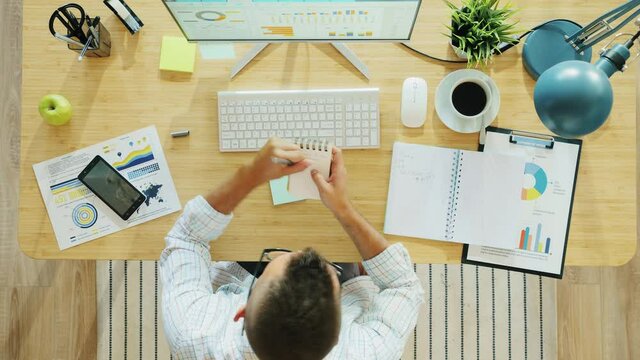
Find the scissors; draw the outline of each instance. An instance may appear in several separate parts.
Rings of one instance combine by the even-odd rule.
[[[67,37],[75,37],[83,44],[87,42],[87,36],[83,31],[83,27],[85,23],[85,17],[86,17],[84,9],[79,5],[74,3],[70,3],[60,7],[54,11],[49,20],[49,29],[52,35],[57,38],[63,34],[55,30],[55,23],[57,19],[65,28]],[[75,13],[79,13],[77,17]]]

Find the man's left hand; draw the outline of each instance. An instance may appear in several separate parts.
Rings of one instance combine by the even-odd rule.
[[[248,167],[254,183],[257,186],[265,182],[305,170],[310,164],[309,160],[306,160],[299,146],[278,138],[271,138],[263,147]],[[275,163],[273,159],[289,160],[294,164],[286,165]]]

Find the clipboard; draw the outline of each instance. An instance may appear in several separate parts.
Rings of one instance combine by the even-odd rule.
[[[554,136],[493,127],[487,127],[486,134],[482,134],[478,151],[516,151],[526,154],[527,160],[523,182],[523,188],[521,196],[525,210],[521,217],[522,228],[520,234],[514,234],[513,249],[500,249],[482,246],[464,244],[461,263],[490,267],[561,279],[563,275],[570,226],[582,145],[582,139],[567,139]],[[562,240],[562,244],[557,243]]]

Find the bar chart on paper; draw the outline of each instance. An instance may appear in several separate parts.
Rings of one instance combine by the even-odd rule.
[[[518,249],[533,252],[546,254],[550,254],[551,237],[542,237],[542,224],[539,222],[535,228],[535,237],[533,229],[530,227],[526,227],[520,231],[520,236],[519,241],[517,247]]]

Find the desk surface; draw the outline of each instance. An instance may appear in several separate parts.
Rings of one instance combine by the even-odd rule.
[[[193,76],[158,71],[161,36],[181,34],[160,0],[136,0],[135,10],[146,24],[141,33],[133,37],[99,1],[86,8],[91,15],[100,15],[111,34],[113,46],[110,58],[75,61],[76,56],[48,34],[47,23],[55,4],[47,0],[24,0],[22,122],[19,242],[22,249],[30,257],[53,259],[157,259],[164,245],[164,237],[179,214],[172,215],[60,252],[32,170],[33,164],[155,123],[182,203],[211,189],[253,154],[218,153],[216,94],[220,90],[380,87],[382,142],[381,149],[345,151],[351,197],[358,208],[379,231],[383,225],[393,141],[399,141],[471,149],[477,148],[477,134],[458,134],[443,126],[433,107],[436,86],[445,75],[464,66],[427,61],[394,44],[356,44],[351,47],[370,68],[372,77],[369,83],[328,44],[273,44],[232,81],[227,77],[234,60],[206,61],[198,57]],[[636,247],[636,141],[635,68],[612,79],[616,99],[610,119],[599,131],[585,138],[575,198],[566,265],[622,265],[634,255]],[[262,186],[249,196],[236,211],[236,217],[222,238],[212,245],[214,259],[255,260],[263,248],[278,246],[292,249],[313,246],[334,261],[357,260],[357,251],[330,213],[319,202],[309,201],[273,208],[268,186]],[[498,57],[486,72],[495,79],[502,93],[500,115],[492,125],[536,132],[547,132],[535,114],[532,98],[534,82],[522,69],[521,46]],[[585,24],[620,3],[612,0],[595,2],[531,0],[519,2],[522,29],[551,18],[568,17]],[[443,35],[449,16],[441,0],[424,0],[411,44],[440,56],[452,56]],[[400,89],[404,78],[417,75],[427,79],[429,86],[428,123],[421,129],[404,129],[399,120]],[[390,241],[403,241],[415,261],[422,263],[460,262],[461,245],[391,236]],[[39,98],[50,93],[64,94],[74,106],[74,118],[67,126],[57,127],[45,125],[37,112]],[[189,138],[171,139],[169,131],[191,129]],[[245,44],[235,46],[239,56],[250,47]]]

